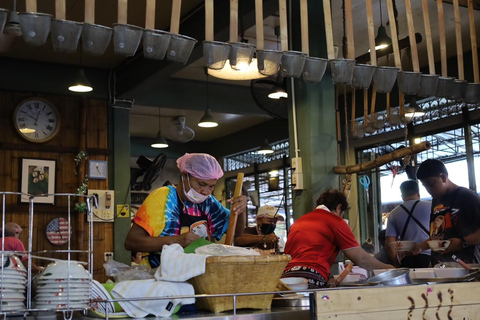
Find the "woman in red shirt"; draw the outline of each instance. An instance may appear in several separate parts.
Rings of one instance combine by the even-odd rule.
[[[385,264],[379,261],[362,249],[348,225],[343,219],[344,213],[348,208],[347,198],[343,193],[337,190],[326,190],[317,201],[317,206],[315,210],[297,219],[290,229],[285,248],[285,253],[291,255],[292,259],[284,271],[282,278],[289,277],[303,277],[309,279],[309,288],[319,288],[325,286],[330,276],[330,269],[340,250],[352,261],[357,265],[368,270],[395,268],[391,265]]]

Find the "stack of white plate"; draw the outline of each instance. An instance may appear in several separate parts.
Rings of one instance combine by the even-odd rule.
[[[79,262],[70,260],[71,261],[58,260],[48,265],[36,281],[36,294],[34,298],[35,306],[38,309],[83,309],[89,307],[90,301],[91,278],[88,272]]]
[[[4,254],[3,257],[3,263],[0,269],[0,312],[4,312],[21,311],[26,310],[25,301],[25,294],[27,279],[27,271],[21,261],[17,256]]]
[[[99,281],[93,280],[92,282],[91,299],[94,300],[112,300],[112,299],[109,293]],[[113,302],[106,302],[92,301],[91,307],[93,311],[98,312],[102,314],[106,314],[108,310],[109,314],[115,313],[115,308]]]

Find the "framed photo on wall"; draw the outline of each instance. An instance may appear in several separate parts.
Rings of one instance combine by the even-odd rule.
[[[20,190],[22,194],[21,197],[21,203],[29,203],[29,195],[35,196],[33,200],[34,203],[54,204],[54,198],[53,194],[55,193],[56,165],[56,161],[54,160],[35,159],[21,158],[21,171]]]

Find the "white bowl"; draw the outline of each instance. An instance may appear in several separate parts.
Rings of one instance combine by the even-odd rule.
[[[4,254],[3,261],[1,268],[3,268],[4,271],[8,270],[13,271],[18,271],[23,272],[25,275],[27,271],[20,259],[16,255],[10,254]]]
[[[293,290],[301,290],[308,289],[308,279],[300,277],[290,277],[288,278],[281,278],[280,281],[287,285]]]
[[[81,264],[76,261],[70,260],[71,261],[58,260],[48,265],[39,277],[39,280],[54,279],[89,279],[90,276],[87,270]]]
[[[411,251],[414,247],[416,243],[413,241],[395,241],[390,244],[399,252],[404,252]]]
[[[426,242],[428,243],[428,244],[433,251],[443,251],[449,246],[450,242],[449,240],[431,240]]]

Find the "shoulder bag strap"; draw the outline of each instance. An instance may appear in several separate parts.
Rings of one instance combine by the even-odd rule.
[[[419,202],[419,200],[417,200],[412,207],[410,211],[402,204],[403,205],[400,205],[404,211],[408,214],[408,217],[403,229],[400,239],[403,240],[405,234],[407,229],[407,227],[411,218],[413,217],[412,214],[416,206]]]

